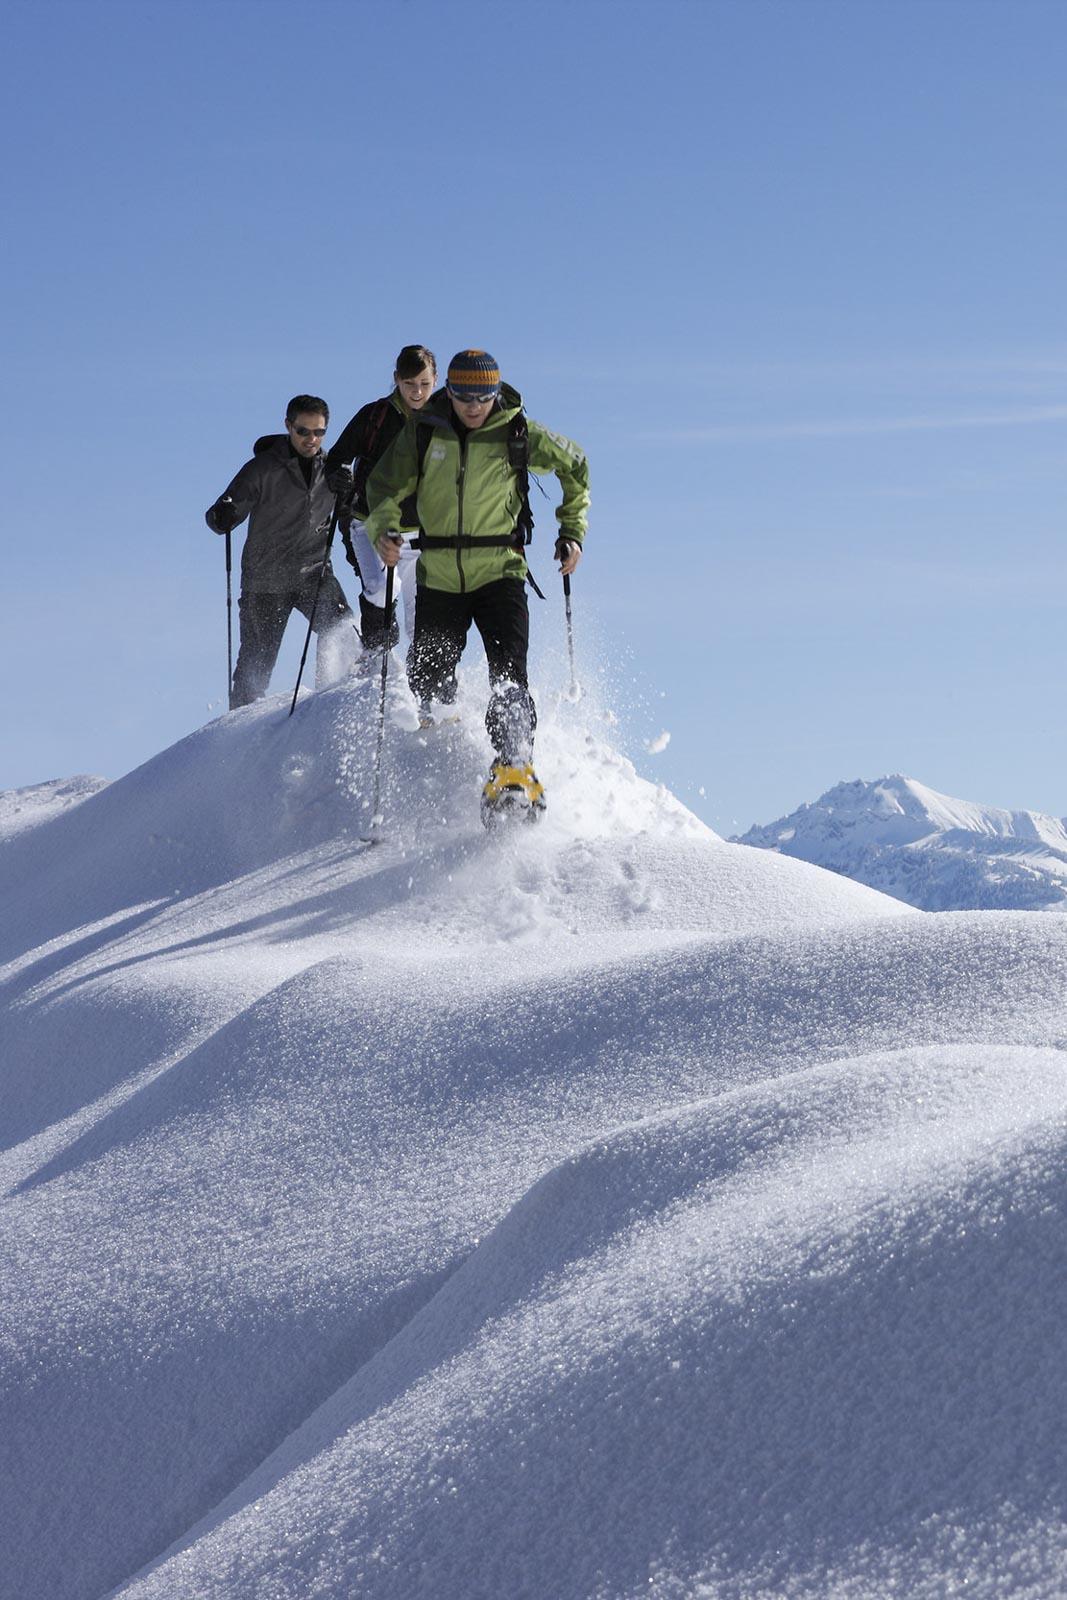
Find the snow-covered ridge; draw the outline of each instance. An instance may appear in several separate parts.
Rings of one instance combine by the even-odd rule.
[[[27,828],[35,826],[80,803],[106,786],[108,780],[101,777],[86,775],[78,775],[66,780],[59,779],[7,791],[0,791],[0,844]]]
[[[613,750],[594,707],[541,697],[538,763],[551,808],[538,828],[487,838],[476,810],[487,755],[477,683],[457,725],[420,733],[400,687],[389,697],[384,843],[363,847],[374,743],[375,687],[355,683],[305,699],[292,719],[282,697],[222,718],[110,786],[7,840],[0,854],[0,1131],[0,1408],[2,1600],[352,1600],[592,1600],[969,1594],[1051,1600],[1064,1592],[1064,1375],[1067,920],[991,914],[934,918],[808,863],[724,843]]]
[[[1067,909],[1067,826],[1063,820],[1032,811],[1011,811],[947,797],[910,778],[897,775],[870,782],[839,783],[814,802],[771,824],[754,826],[737,842],[775,851],[825,867],[893,895],[924,910],[979,909]]]

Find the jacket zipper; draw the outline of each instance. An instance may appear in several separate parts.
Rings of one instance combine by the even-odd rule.
[[[458,478],[458,524],[457,535],[462,538],[464,530],[463,503],[466,466],[467,462],[467,445],[468,441],[465,436],[460,442],[460,464]],[[462,550],[457,541],[456,555],[460,592],[465,594],[465,576],[462,563]]]
[[[314,502],[315,492],[318,486],[316,468],[316,463],[313,464],[309,482],[305,480],[299,461],[291,460],[288,464],[291,476],[295,474],[295,481],[304,489],[306,504],[306,527],[309,534],[317,532],[319,525],[315,520],[314,513]]]

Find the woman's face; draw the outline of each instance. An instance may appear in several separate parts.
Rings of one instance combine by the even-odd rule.
[[[410,410],[415,411],[421,410],[432,394],[436,383],[436,373],[433,367],[426,365],[415,377],[403,379],[394,374],[395,381],[402,397]]]

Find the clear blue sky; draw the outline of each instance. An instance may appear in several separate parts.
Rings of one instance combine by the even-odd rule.
[[[219,712],[225,689],[224,555],[202,514],[297,390],[324,393],[338,425],[386,386],[400,344],[489,347],[536,417],[587,447],[594,497],[589,544],[575,590],[582,649],[619,677],[624,737],[637,762],[727,834],[774,817],[841,780],[899,771],[967,799],[1067,813],[1062,700],[1067,671],[1065,226],[1067,5],[1039,0],[755,0],[500,3],[229,0],[39,0],[4,8],[4,365],[10,402],[4,496],[3,726],[0,789],[90,770],[116,778]],[[540,641],[563,629],[557,582],[533,623]],[[547,516],[533,554],[545,587],[551,543]],[[291,682],[298,642],[295,623],[275,686]],[[641,750],[665,728],[673,737],[662,755]]]

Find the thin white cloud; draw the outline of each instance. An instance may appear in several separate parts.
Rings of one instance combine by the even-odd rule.
[[[1067,375],[1067,349],[1047,348],[1038,351],[1007,351],[978,354],[869,352],[848,358],[712,359],[687,375],[688,393],[801,391],[828,385],[871,393],[954,394],[958,403],[965,397],[997,400],[1009,394],[1028,396],[1032,403],[1057,399]],[[659,359],[628,358],[614,381],[623,391],[663,382],[663,365]],[[574,375],[575,363],[537,367],[540,376],[566,378]]]
[[[999,384],[1015,380],[1062,379],[1067,373],[1067,352],[1043,352],[1039,354],[1028,353],[972,356],[941,355],[931,356],[874,354],[850,359],[714,362],[709,365],[714,374],[731,380],[752,379],[783,381],[833,380],[839,382],[875,379],[890,381],[940,381],[973,383],[975,379],[991,380]]]
[[[1067,421],[1067,404],[967,414],[923,414],[878,418],[847,418],[725,424],[687,430],[672,430],[670,437],[679,440],[717,442],[778,439],[829,438],[852,436],[872,436],[899,433],[1027,426]]]

